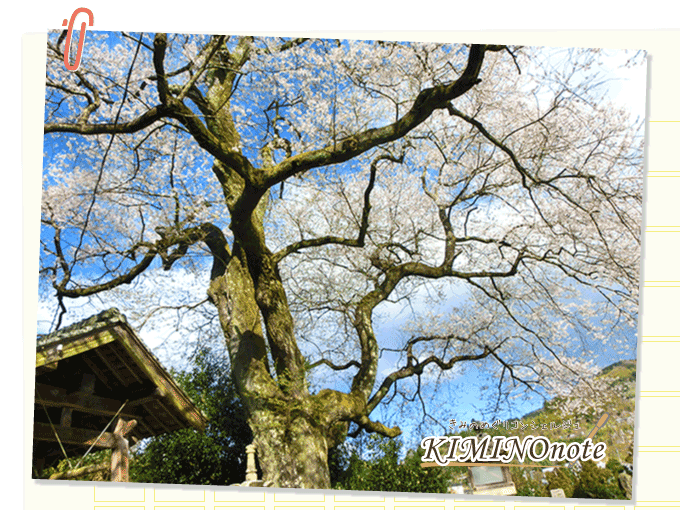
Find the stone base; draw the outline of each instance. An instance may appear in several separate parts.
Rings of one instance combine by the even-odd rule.
[[[233,484],[230,486],[252,487],[272,487],[273,483],[269,481],[257,480],[249,480],[251,481],[246,481],[242,483]]]

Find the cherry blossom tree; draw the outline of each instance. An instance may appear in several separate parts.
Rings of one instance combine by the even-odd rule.
[[[329,488],[328,449],[361,430],[395,438],[401,428],[370,416],[380,404],[420,398],[432,379],[472,365],[492,379],[495,410],[528,391],[541,392],[556,381],[579,377],[579,364],[597,348],[631,347],[627,334],[637,321],[642,185],[642,126],[608,98],[601,51],[398,42],[89,32],[80,68],[70,73],[63,64],[63,38],[55,31],[48,37],[41,265],[43,295],[52,294],[60,320],[71,304],[92,296],[136,295],[125,312],[144,316],[146,299],[216,315],[230,358],[232,374],[254,436],[264,477],[280,487]],[[159,272],[191,276],[192,288],[203,284],[203,295],[162,295]],[[388,338],[381,328],[398,318],[404,326]],[[632,54],[626,65],[639,66],[640,57]]]

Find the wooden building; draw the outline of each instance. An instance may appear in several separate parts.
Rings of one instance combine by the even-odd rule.
[[[66,456],[76,461],[94,444],[94,448],[110,448],[114,450],[112,458],[112,480],[127,481],[127,437],[137,440],[189,427],[204,431],[207,420],[138,337],[119,311],[113,308],[53,333],[38,338],[36,358],[33,451],[33,466],[38,471],[55,464]]]

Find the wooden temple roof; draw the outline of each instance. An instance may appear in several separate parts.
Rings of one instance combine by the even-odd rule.
[[[47,466],[65,457],[57,440],[57,434],[69,457],[79,457],[93,444],[101,448],[111,448],[113,443],[112,431],[115,424],[114,416],[127,420],[136,420],[137,424],[130,434],[137,440],[185,428],[205,429],[208,420],[190,400],[132,329],[123,315],[117,309],[113,308],[51,334],[37,338],[34,421],[34,459]]]

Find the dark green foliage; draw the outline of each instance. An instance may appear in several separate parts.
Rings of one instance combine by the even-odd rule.
[[[328,462],[331,485],[335,489],[337,485],[346,478],[348,471],[351,454],[349,449],[348,442],[344,442],[328,450]]]
[[[111,452],[110,448],[101,450],[93,450],[86,456],[82,458],[72,458],[67,461],[66,459],[62,460],[56,465],[48,468],[39,473],[35,473],[37,478],[49,479],[53,475],[70,471],[76,467],[83,468],[90,466],[102,465],[108,467],[108,469],[85,475],[76,477],[68,477],[69,480],[88,481],[109,481],[111,476],[110,474]]]
[[[550,490],[559,488],[563,489],[567,498],[602,499],[626,499],[626,495],[619,485],[618,478],[618,473],[608,468],[600,468],[592,461],[586,461],[582,466],[580,472],[576,473],[568,468],[559,468],[551,472],[545,473],[545,483],[541,480],[542,476],[538,468],[533,470],[517,468],[511,469],[518,496],[543,497],[550,497]],[[608,465],[614,467],[621,465],[616,461],[610,461]]]
[[[409,452],[400,463],[399,456],[402,445],[400,441],[393,439],[369,437],[360,448],[347,456],[348,449],[336,451],[329,462],[334,478],[333,488],[340,490],[355,490],[401,492],[446,493],[450,484],[450,474],[447,468],[431,468],[425,469],[420,467],[422,451]],[[366,453],[361,455],[361,449]]]
[[[627,499],[625,494],[619,485],[617,476],[609,468],[598,468],[596,464],[592,461],[583,462],[579,478],[573,493],[574,498],[613,499]]]
[[[177,382],[210,420],[205,433],[190,429],[186,429],[151,439],[144,447],[142,452],[134,456],[130,468],[130,480],[136,482],[211,485],[227,485],[244,481],[246,462],[245,447],[252,442],[252,434],[247,424],[241,403],[237,396],[225,362],[226,356],[211,355],[205,351],[199,355],[192,371],[172,374]]]
[[[606,468],[610,470],[615,476],[617,476],[622,472],[624,471],[624,468],[620,461],[614,458],[610,458],[606,464]]]
[[[546,478],[548,482],[547,489],[548,494],[552,489],[563,489],[566,497],[571,498],[573,494],[574,490],[575,477],[571,470],[564,468],[558,468],[553,471],[546,473]]]
[[[542,475],[539,469],[526,469],[513,467],[511,470],[511,475],[517,491],[517,496],[542,497],[549,497],[550,495],[546,485],[541,481]]]

